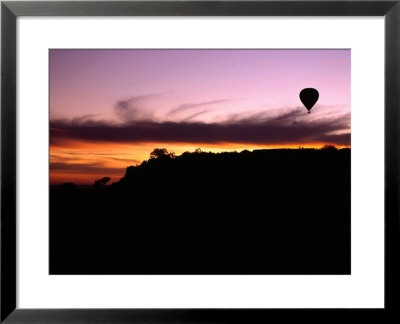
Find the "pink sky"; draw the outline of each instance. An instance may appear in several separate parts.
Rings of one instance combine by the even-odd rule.
[[[51,176],[58,181],[64,181],[70,177],[86,183],[109,170],[117,177],[122,175],[126,166],[143,161],[154,147],[165,147],[178,153],[200,147],[213,151],[276,147],[318,146],[327,143],[343,146],[350,146],[351,58],[351,50],[62,50],[52,49],[50,53],[50,148]],[[299,98],[299,92],[308,86],[319,90],[319,100],[308,115]]]
[[[228,114],[293,107],[301,105],[298,95],[302,88],[311,87],[317,88],[320,94],[318,105],[323,106],[341,106],[343,110],[350,110],[350,50],[50,50],[50,111],[52,119],[77,117],[85,115],[97,115],[96,119],[121,120],[114,112],[115,103],[135,97],[143,97],[138,104],[138,116],[150,116],[162,120],[181,120],[203,112],[192,120],[204,121],[217,120]],[[197,105],[197,109],[186,109],[173,114],[168,113],[184,105]]]

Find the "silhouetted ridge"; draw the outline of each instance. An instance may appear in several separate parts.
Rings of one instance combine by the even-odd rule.
[[[225,153],[188,152],[178,156],[163,149],[154,150],[150,159],[137,166],[127,167],[125,176],[118,182],[91,191],[69,187],[65,190],[51,189],[50,202],[50,221],[51,228],[50,247],[51,257],[50,261],[51,273],[168,274],[340,274],[350,273],[350,149],[338,149],[328,146],[322,150],[308,149],[261,150]]]

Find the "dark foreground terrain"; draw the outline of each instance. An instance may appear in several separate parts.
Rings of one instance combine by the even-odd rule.
[[[164,155],[149,160],[136,167],[128,167],[125,176],[117,183],[90,190],[77,187],[72,184],[65,184],[50,190],[50,274],[350,274],[350,149],[335,150],[331,149],[319,150],[299,149],[295,150],[270,150],[236,153],[185,153],[177,158]]]

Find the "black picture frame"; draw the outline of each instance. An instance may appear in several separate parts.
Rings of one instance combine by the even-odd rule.
[[[270,1],[106,1],[77,2],[73,1],[35,1],[31,2],[17,1],[5,1],[1,3],[1,284],[0,321],[7,323],[141,323],[146,322],[169,323],[211,323],[231,322],[250,323],[271,320],[271,316],[279,316],[281,321],[293,316],[298,320],[322,320],[327,317],[338,319],[350,314],[357,315],[359,320],[365,318],[379,320],[398,314],[397,310],[400,305],[399,292],[399,280],[400,268],[398,261],[400,253],[399,191],[400,167],[400,0],[386,1],[320,1]],[[384,16],[385,20],[385,305],[384,309],[324,309],[187,309],[16,309],[16,161],[16,20],[18,16]]]

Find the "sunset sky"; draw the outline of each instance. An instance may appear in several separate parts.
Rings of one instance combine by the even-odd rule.
[[[77,184],[91,184],[97,179],[108,175],[115,182],[124,175],[126,166],[139,164],[148,158],[153,148],[165,148],[179,155],[185,151],[193,151],[197,148],[213,152],[282,147],[319,147],[326,144],[350,147],[350,105],[351,101],[350,74],[351,50],[65,50],[51,49],[50,54],[50,183],[73,182]],[[316,88],[321,96],[309,115],[299,99],[299,92],[306,87]]]

